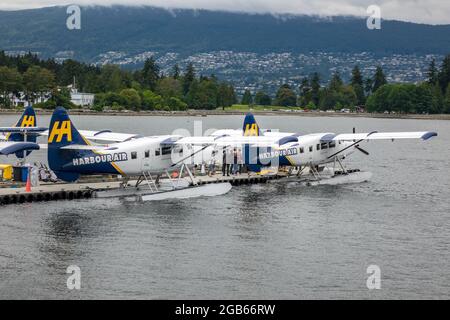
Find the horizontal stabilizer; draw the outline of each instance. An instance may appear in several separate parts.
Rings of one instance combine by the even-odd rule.
[[[71,144],[73,145],[68,145],[60,148],[60,149],[65,150],[103,150],[109,147],[103,146],[89,145],[85,145]]]
[[[40,127],[0,127],[0,132],[5,133],[40,133],[44,132],[48,130],[48,128]]]
[[[30,142],[4,142],[0,143],[0,155],[8,155],[13,154],[24,151],[39,150],[40,146],[36,143]]]

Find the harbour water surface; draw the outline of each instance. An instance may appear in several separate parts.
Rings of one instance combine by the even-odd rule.
[[[286,116],[258,116],[260,127],[295,132],[351,132],[353,126],[360,132],[433,130],[439,133],[438,137],[429,141],[364,142],[364,148],[370,152],[369,158],[358,151],[348,161],[348,166],[373,172],[372,182],[342,186],[301,187],[293,183],[277,183],[234,187],[230,193],[220,197],[145,203],[126,203],[116,199],[97,199],[14,205],[0,207],[0,299],[105,299],[120,298],[143,299],[226,299],[230,298],[268,299],[343,298],[450,299],[450,147],[450,121],[366,119],[362,118],[313,118]],[[241,126],[244,116],[170,117],[130,117],[74,116],[73,121],[79,129],[110,129],[114,131],[139,133],[144,135],[169,134],[180,127],[193,132],[194,122],[201,121],[203,130],[211,128],[236,128]],[[68,291],[66,269],[70,264],[81,267],[81,290]],[[374,264],[381,268],[381,290],[368,290],[366,268]],[[16,121],[17,116],[9,115],[0,117],[0,126],[8,126]],[[33,153],[32,160],[45,161],[45,151]],[[48,125],[49,116],[39,118],[39,125]],[[0,162],[14,162],[13,158],[1,157]]]

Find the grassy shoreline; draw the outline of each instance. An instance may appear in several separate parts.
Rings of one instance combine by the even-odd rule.
[[[450,120],[450,114],[390,114],[368,113],[347,113],[311,112],[305,112],[285,111],[273,110],[275,111],[245,110],[199,110],[177,111],[125,111],[103,112],[98,112],[90,110],[82,110],[74,109],[69,111],[73,115],[86,115],[109,116],[196,116],[203,117],[207,116],[234,115],[244,115],[249,112],[259,115],[266,115],[312,117],[344,117],[367,118],[398,119],[436,120]],[[22,113],[22,110],[0,109],[0,116],[9,114],[14,115]],[[35,111],[39,115],[51,115],[53,110],[38,110]]]

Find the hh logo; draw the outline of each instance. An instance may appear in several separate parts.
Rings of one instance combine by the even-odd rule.
[[[254,124],[246,124],[245,132],[244,133],[245,136],[258,136],[258,127],[256,123],[252,123]]]
[[[55,121],[48,140],[49,143],[53,143],[56,136],[56,141],[57,143],[62,141],[64,135],[65,137],[66,135],[67,142],[71,142],[72,140],[71,124],[70,121],[62,121],[60,125],[60,121]]]
[[[21,125],[21,127],[34,127],[35,125],[35,117],[33,116],[29,116],[25,115],[23,118]]]

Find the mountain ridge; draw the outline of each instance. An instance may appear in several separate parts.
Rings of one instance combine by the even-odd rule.
[[[431,25],[397,21],[382,21],[382,30],[367,30],[366,19],[348,16],[332,17],[263,14],[259,13],[241,13],[222,11],[178,9],[165,9],[149,6],[130,6],[117,5],[108,7],[98,6],[81,6],[81,30],[69,30],[65,27],[68,16],[65,7],[52,7],[14,11],[0,11],[0,50],[13,51],[31,51],[38,52],[45,57],[54,57],[59,52],[73,52],[73,58],[90,62],[102,53],[113,51],[136,53],[151,51],[187,54],[225,50],[262,53],[279,52],[303,53],[308,52],[371,52],[377,54],[444,54],[450,52],[450,25]]]

